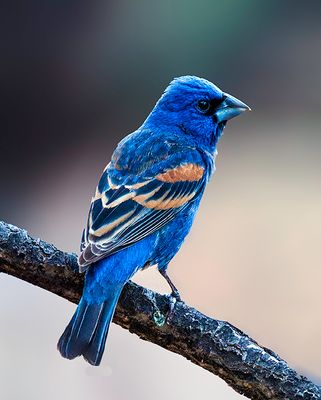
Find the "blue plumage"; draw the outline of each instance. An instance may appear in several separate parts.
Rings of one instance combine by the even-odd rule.
[[[173,80],[141,127],[120,142],[101,177],[91,204],[87,225],[83,233],[79,260],[80,272],[86,271],[85,284],[82,298],[73,317],[59,341],[58,348],[63,357],[71,359],[81,355],[92,365],[99,365],[101,360],[110,323],[120,294],[124,285],[138,270],[147,266],[157,264],[159,270],[169,283],[173,295],[179,299],[178,292],[166,273],[167,266],[179,249],[190,229],[206,185],[214,169],[214,160],[217,142],[228,120],[244,111],[249,109],[244,103],[225,93],[207,80],[187,75]]]

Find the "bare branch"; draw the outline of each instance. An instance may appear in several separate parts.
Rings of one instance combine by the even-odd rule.
[[[115,323],[144,339],[183,356],[203,368],[221,377],[236,391],[252,399],[321,399],[321,387],[301,376],[292,369],[274,352],[258,345],[254,340],[227,322],[211,319],[183,303],[177,303],[173,312],[168,319],[169,301],[168,296],[164,296],[130,282],[125,287],[118,304],[114,319]],[[9,274],[43,288],[75,303],[79,301],[82,291],[83,277],[78,274],[76,256],[59,250],[54,246],[39,239],[32,239],[24,230],[0,221],[0,271]]]

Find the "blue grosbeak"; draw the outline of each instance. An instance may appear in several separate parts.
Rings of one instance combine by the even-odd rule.
[[[139,129],[127,136],[119,143],[101,177],[90,207],[87,225],[83,233],[79,262],[80,272],[86,272],[83,294],[75,314],[58,342],[58,348],[63,357],[71,359],[81,355],[92,365],[99,365],[102,357],[109,327],[118,299],[124,285],[138,270],[152,265],[156,265],[171,287],[173,296],[179,300],[179,294],[166,272],[169,263],[179,249],[191,227],[206,185],[215,168],[214,162],[217,142],[228,120],[249,109],[247,105],[230,95],[223,92],[209,81],[193,76],[184,76],[173,80],[167,88],[146,120]]]

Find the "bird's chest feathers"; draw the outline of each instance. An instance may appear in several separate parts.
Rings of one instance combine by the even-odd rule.
[[[157,235],[157,239],[155,243],[154,256],[154,263],[158,263],[167,262],[174,256],[179,249],[184,241],[191,228],[196,212],[199,206],[200,197],[198,200],[194,202],[188,207],[180,212],[178,216],[171,222],[159,231]]]

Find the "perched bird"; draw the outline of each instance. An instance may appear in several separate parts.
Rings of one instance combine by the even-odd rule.
[[[81,272],[86,272],[83,294],[76,311],[58,343],[58,349],[63,357],[71,359],[81,355],[92,365],[99,365],[102,357],[109,327],[119,297],[125,283],[139,270],[149,266],[155,265],[171,287],[172,295],[180,301],[179,293],[167,274],[167,266],[181,246],[191,227],[206,185],[215,168],[214,164],[217,143],[228,120],[250,109],[247,105],[234,97],[221,91],[217,86],[204,79],[193,76],[184,76],[175,79],[171,82],[148,117],[139,129],[127,136],[119,143],[101,177],[90,207],[87,225],[83,233],[79,266]]]

